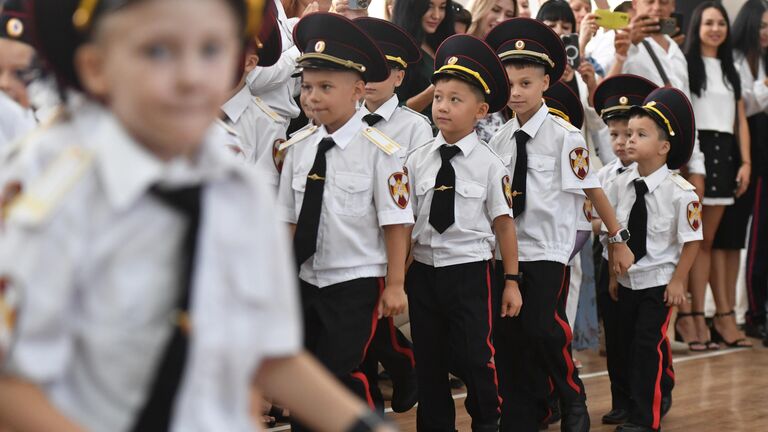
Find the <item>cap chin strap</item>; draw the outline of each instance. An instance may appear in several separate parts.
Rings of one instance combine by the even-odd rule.
[[[544,62],[554,69],[555,64],[548,55],[534,51],[526,50],[520,50],[516,49],[514,50],[506,51],[498,55],[502,61],[510,58],[519,57],[532,57]]]
[[[667,127],[670,136],[675,136],[675,133],[672,127],[670,122],[664,114],[659,110],[655,107],[657,102],[652,101],[647,104],[643,106],[644,109],[652,111],[654,113],[664,121]]]
[[[460,65],[454,64],[447,64],[435,71],[433,75],[435,75],[448,70],[456,70],[464,73],[476,79],[480,83],[486,95],[491,93],[490,89],[479,73],[466,67]]]
[[[346,68],[355,70],[363,74],[366,70],[366,67],[361,64],[353,62],[350,60],[344,60],[327,54],[314,52],[312,53],[307,53],[297,58],[297,63],[301,63],[303,60],[316,59],[330,62],[336,64],[340,65]]]
[[[405,69],[407,69],[408,65],[408,63],[400,57],[385,55],[386,59],[390,61],[394,62],[400,65]]]

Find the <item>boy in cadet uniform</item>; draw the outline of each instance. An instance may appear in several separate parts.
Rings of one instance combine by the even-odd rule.
[[[606,79],[598,85],[593,96],[594,107],[608,127],[610,135],[612,149],[616,158],[601,168],[597,174],[602,186],[607,190],[617,177],[635,165],[627,154],[626,147],[629,138],[628,125],[630,108],[635,105],[641,105],[643,101],[658,86],[644,78],[634,75],[617,75]],[[618,351],[619,343],[619,316],[617,303],[611,299],[608,288],[609,275],[607,250],[601,248],[602,261],[597,266],[599,273],[597,279],[597,300],[598,312],[603,321],[607,366],[611,385],[612,409],[602,417],[603,424],[622,424],[628,419],[631,402],[629,391],[627,362]]]
[[[495,306],[491,272],[494,247],[501,251],[503,262],[496,265],[511,277],[504,285],[500,316],[516,316],[523,305],[518,287],[517,248],[509,178],[500,159],[474,132],[476,121],[505,107],[508,97],[508,86],[504,69],[492,49],[479,39],[466,35],[457,35],[447,39],[436,52],[435,60],[436,70],[432,78],[435,88],[432,110],[433,117],[440,131],[434,140],[416,149],[408,156],[406,167],[415,188],[413,205],[416,221],[413,232],[413,260],[406,277],[412,333],[416,357],[419,392],[417,427],[418,431],[455,431],[454,403],[449,384],[449,371],[460,377],[467,387],[466,410],[472,417],[472,431],[497,431],[499,403],[492,337],[494,315],[500,311]]]
[[[353,21],[376,42],[384,54],[390,68],[390,75],[385,81],[366,84],[364,102],[361,108],[363,121],[370,127],[374,127],[390,137],[402,147],[398,154],[403,164],[409,149],[415,148],[429,141],[433,138],[431,125],[426,117],[404,106],[400,106],[395,90],[403,81],[408,66],[417,63],[421,57],[419,48],[410,36],[400,27],[385,20],[365,17]],[[417,390],[415,370],[415,362],[412,344],[395,325],[392,316],[379,321],[374,338],[371,342],[365,364],[365,369],[377,407],[383,407],[383,398],[377,386],[378,366],[379,361],[392,378],[393,390],[391,405],[393,412],[404,412],[413,407],[417,401]]]
[[[369,126],[376,127],[396,141],[402,148],[399,154],[403,163],[409,150],[433,140],[432,128],[427,117],[401,104],[394,90],[402,84],[409,65],[417,64],[421,58],[421,51],[412,38],[401,27],[384,20],[365,17],[353,21],[377,43],[387,58],[391,72],[387,80],[379,83],[367,83],[366,88],[365,101],[361,109],[364,113],[363,119]]]
[[[291,225],[294,232],[294,250],[299,273],[305,330],[305,345],[333,374],[374,408],[367,379],[359,368],[380,318],[396,315],[404,311],[407,301],[403,288],[406,256],[409,245],[408,228],[414,221],[410,206],[410,183],[397,154],[399,146],[382,132],[365,127],[356,103],[363,98],[365,83],[385,80],[389,74],[386,59],[374,42],[351,21],[337,14],[315,13],[302,19],[294,31],[295,44],[304,51],[298,61],[302,80],[302,92],[311,107],[315,125],[294,136],[282,146],[288,149],[280,181],[278,203],[283,219]]]
[[[252,96],[246,84],[246,76],[257,67],[267,67],[277,63],[281,53],[281,43],[274,1],[267,1],[262,27],[258,36],[249,47],[244,60],[244,73],[233,93],[233,95],[222,107],[223,123],[236,133],[242,146],[243,155],[248,162],[257,166],[268,183],[276,189],[279,178],[279,159],[283,155],[277,151],[277,147],[285,141],[285,129],[287,122],[258,97]]]
[[[671,361],[668,350],[664,349],[672,307],[685,302],[685,282],[702,238],[701,221],[701,207],[694,186],[672,171],[678,169],[688,161],[693,150],[695,127],[693,111],[687,97],[678,89],[662,88],[653,91],[645,99],[642,106],[633,106],[629,112],[627,154],[636,165],[617,177],[608,190],[609,197],[616,207],[619,220],[627,223],[631,236],[628,243],[635,256],[635,262],[626,275],[612,276],[609,285],[610,296],[618,302],[619,324],[619,350],[627,361],[629,392],[632,403],[627,423],[619,426],[616,431],[631,432],[659,431],[662,414],[662,377]]]
[[[515,117],[502,127],[489,145],[502,156],[512,176],[511,185],[518,237],[522,279],[521,290],[525,306],[519,318],[500,321],[496,331],[497,355],[503,403],[501,424],[502,430],[538,430],[535,404],[546,390],[540,383],[542,371],[552,379],[561,400],[562,416],[561,431],[588,431],[589,427],[585,390],[571,357],[572,332],[566,318],[558,311],[559,299],[567,288],[566,266],[575,244],[578,218],[582,214],[585,193],[614,235],[622,231],[611,207],[590,167],[589,151],[579,130],[559,117],[550,114],[541,97],[549,85],[558,81],[564,71],[565,53],[559,37],[543,23],[525,18],[515,18],[494,27],[486,39],[504,63],[511,89],[509,106],[515,111]],[[611,245],[612,264],[615,271],[623,272],[632,263],[632,255],[624,243]],[[508,278],[499,271],[499,280]]]

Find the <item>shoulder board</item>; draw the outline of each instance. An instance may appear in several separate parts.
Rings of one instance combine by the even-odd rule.
[[[557,124],[564,128],[570,132],[580,132],[580,130],[571,124],[560,117],[556,115],[549,114],[549,118],[550,118]]]
[[[400,150],[401,146],[382,132],[374,127],[365,127],[363,130],[363,135],[388,155],[391,155]]]
[[[33,180],[29,186],[20,196],[10,203],[8,210],[9,219],[18,221],[22,223],[35,225],[44,221],[85,173],[93,161],[93,154],[81,147],[69,147],[62,152],[46,169],[37,179]]]
[[[59,106],[52,115],[41,123],[34,129],[12,142],[0,157],[0,162],[5,163],[16,158],[19,153],[29,142],[61,121],[66,118],[67,114],[66,110]]]
[[[253,99],[255,104],[268,116],[277,122],[284,122],[284,119],[282,117],[269,107],[269,105],[264,102],[261,98],[254,96]]]
[[[217,119],[217,123],[230,135],[235,137],[239,136],[238,132],[225,122],[221,119]]]
[[[688,191],[693,191],[695,190],[695,186],[690,183],[677,173],[672,173],[670,176],[671,180],[682,189]]]
[[[284,142],[279,146],[278,150],[281,151],[307,138],[316,132],[320,127],[313,125],[309,127],[298,131],[288,140]]]
[[[422,118],[426,121],[431,124],[431,123],[428,117],[421,113],[414,110],[410,108],[405,105],[400,105],[402,106],[398,107],[405,111],[409,112],[418,116]]]

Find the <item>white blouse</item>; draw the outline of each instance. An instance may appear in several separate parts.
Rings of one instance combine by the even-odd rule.
[[[703,57],[706,75],[706,88],[701,90],[701,96],[692,95],[692,103],[694,111],[697,130],[704,130],[728,133],[734,133],[734,124],[736,116],[736,105],[734,92],[730,83],[726,84],[722,71],[720,58]]]
[[[766,85],[766,73],[764,63],[761,58],[756,78],[752,73],[748,63],[745,57],[737,53],[734,55],[737,68],[740,74],[742,87],[742,96],[745,106],[745,112],[747,117],[763,112],[768,112],[768,85]]]

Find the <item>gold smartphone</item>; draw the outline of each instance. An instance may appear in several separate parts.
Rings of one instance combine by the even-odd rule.
[[[619,12],[615,12],[605,9],[595,9],[596,21],[599,26],[609,30],[625,29],[629,24],[630,19],[628,13]]]

